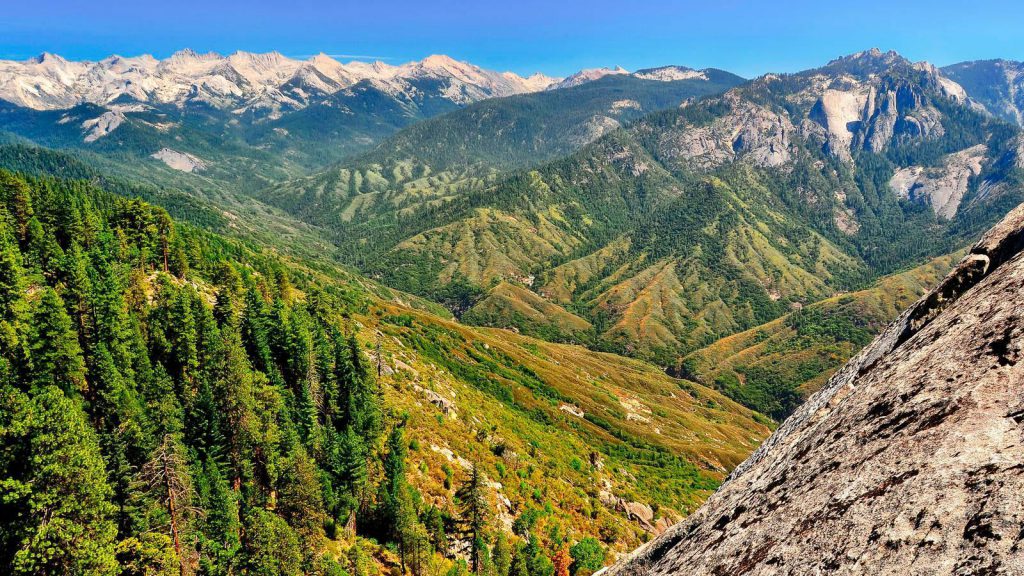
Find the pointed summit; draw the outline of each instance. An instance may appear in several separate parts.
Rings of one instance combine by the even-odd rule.
[[[877,48],[872,48],[865,51],[858,52],[832,60],[821,69],[831,72],[848,74],[865,77],[870,75],[883,73],[897,66],[913,66],[912,62],[895,51],[891,50],[884,52]]]
[[[450,57],[450,56],[438,54],[434,54],[423,59],[420,64],[426,67],[441,67],[462,66],[463,64]]]
[[[27,62],[38,64],[63,64],[67,63],[67,60],[56,54],[45,51],[36,56],[29,58]]]

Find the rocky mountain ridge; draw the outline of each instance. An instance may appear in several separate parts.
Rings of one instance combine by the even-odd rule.
[[[672,81],[696,79],[707,80],[710,69],[703,69],[699,70],[682,66],[671,65],[660,67],[643,69],[632,72],[620,66],[585,69],[553,83],[548,86],[548,90],[567,88],[577,86],[609,76],[629,76],[646,80]]]
[[[936,288],[912,306],[791,416],[748,460],[735,469],[717,493],[693,515],[612,568],[607,575],[718,574],[799,574],[825,572],[836,574],[1016,574],[1024,570],[1020,552],[1024,508],[1019,497],[1024,484],[1020,463],[1024,450],[1021,428],[1021,346],[1024,276],[1024,204],[989,231]]]
[[[984,105],[986,109],[994,115],[1017,125],[1024,125],[1024,62],[1000,59],[963,62],[941,68],[942,73],[962,86],[975,100]]]
[[[1016,129],[983,113],[961,88],[928,63],[914,63],[892,52],[873,50],[847,56],[803,73],[764,76],[714,95],[640,117],[624,128],[608,132],[570,156],[494,179],[490,173],[459,173],[460,155],[452,162],[434,151],[438,137],[456,133],[455,144],[478,137],[468,109],[419,126],[441,128],[410,139],[419,127],[392,138],[363,163],[269,190],[267,196],[273,204],[338,233],[338,244],[351,247],[364,271],[398,287],[436,297],[483,323],[601,345],[671,365],[682,355],[869,280],[959,248],[1019,202],[1019,136]],[[628,79],[620,73],[569,91]],[[546,304],[564,307],[564,314],[539,314]],[[508,290],[501,281],[517,284],[520,290]],[[366,245],[381,249],[367,257]],[[437,173],[430,166],[456,167]],[[442,161],[417,162],[432,155]]]
[[[365,81],[391,92],[407,93],[416,89],[413,82],[428,79],[442,82],[440,89],[450,101],[463,104],[487,98],[543,90],[561,80],[538,74],[525,78],[510,72],[495,72],[442,55],[432,55],[420,61],[397,65],[356,61],[342,63],[322,53],[305,60],[290,58],[275,52],[261,54],[239,51],[227,56],[211,53],[201,54],[186,48],[161,61],[149,55],[133,57],[111,56],[99,61],[70,61],[49,52],[24,61],[0,61],[0,98],[17,105],[38,110],[64,109],[85,103],[115,107],[136,107],[140,104],[206,105],[239,113],[260,109],[274,115],[282,109],[300,109],[314,101]]]

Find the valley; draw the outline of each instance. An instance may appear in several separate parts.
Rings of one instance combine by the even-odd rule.
[[[873,48],[800,72],[745,78],[713,67],[593,68],[560,77],[497,72],[438,54],[406,65],[241,52],[71,60],[47,53],[25,61],[0,60],[0,516],[0,560],[20,573],[229,574],[588,576],[609,565],[617,574],[674,573],[687,549],[669,552],[678,523],[753,497],[739,489],[737,477],[776,479],[808,418],[858,361],[860,349],[880,346],[904,308],[931,311],[936,287],[983,233],[1024,200],[1017,62],[981,61],[938,67]],[[720,566],[760,534],[722,539]],[[886,395],[869,369],[867,394]],[[853,430],[856,418],[838,410],[834,420]]]

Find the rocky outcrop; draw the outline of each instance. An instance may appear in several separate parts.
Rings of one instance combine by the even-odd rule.
[[[171,168],[180,171],[190,173],[207,169],[206,163],[201,159],[191,154],[186,153],[174,150],[170,148],[165,147],[150,155],[150,157],[159,160]]]
[[[792,159],[796,148],[790,137],[796,131],[788,116],[754,104],[741,98],[737,93],[729,93],[721,99],[728,106],[729,112],[705,126],[682,125],[675,129],[665,131],[659,138],[658,146],[665,159],[687,166],[709,170],[731,161],[738,160],[760,167],[771,167],[786,164]]]
[[[849,162],[854,150],[861,149],[876,153],[882,152],[895,142],[929,140],[943,135],[942,114],[928,102],[927,88],[910,82],[881,84],[877,86],[840,77],[826,82],[828,86],[849,84],[842,89],[826,88],[811,107],[807,120],[800,125],[804,135],[821,141],[825,152]],[[939,80],[939,76],[935,73],[933,80],[937,86],[933,93],[942,97],[956,99],[950,92],[955,84],[946,79],[946,83],[952,85],[947,90]],[[807,95],[793,95],[795,100],[806,99]],[[810,92],[820,89],[812,87]]]
[[[900,316],[776,431],[697,512],[611,569],[611,575],[871,574],[1024,574],[1024,362],[1024,204],[986,234],[941,284]]]
[[[897,170],[889,181],[890,187],[900,198],[916,200],[930,203],[936,215],[944,219],[950,219],[955,216],[962,200],[969,188],[971,179],[981,173],[987,149],[983,143],[946,156],[941,167],[927,168],[920,166],[911,166]]]
[[[118,128],[125,120],[125,115],[118,111],[108,111],[95,118],[84,121],[81,126],[85,130],[85,134],[83,138],[84,142],[89,143],[93,142],[109,134]]]

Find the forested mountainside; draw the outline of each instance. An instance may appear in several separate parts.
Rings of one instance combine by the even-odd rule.
[[[13,573],[182,574],[374,574],[401,565],[416,574],[465,573],[469,566],[495,575],[587,574],[695,508],[768,433],[767,419],[698,384],[672,379],[642,362],[490,329],[472,328],[435,316],[428,305],[330,266],[315,266],[174,222],[163,209],[101,189],[96,182],[0,173],[0,562]]]
[[[942,68],[942,73],[962,86],[969,96],[984,107],[987,111],[1011,123],[1024,127],[1024,63],[1010,60],[996,59],[964,62],[948,66]]]
[[[570,156],[494,179],[418,171],[415,163],[398,163],[388,172],[340,170],[268,191],[269,201],[332,232],[344,258],[385,283],[442,301],[467,319],[644,357],[666,365],[720,338],[774,320],[792,309],[864,285],[873,278],[957,249],[1021,199],[1018,129],[983,113],[961,88],[930,65],[912,63],[896,54],[869,51],[836,60],[819,69],[788,75],[768,75],[714,96],[642,118],[608,134]],[[445,118],[446,123],[473,116],[465,110]],[[404,132],[390,142],[404,142]]]
[[[426,204],[435,206],[468,190],[480,189],[504,171],[533,166],[574,152],[590,142],[650,112],[673,108],[686,100],[719,93],[740,83],[742,79],[724,71],[706,70],[699,76],[673,80],[658,80],[620,73],[566,88],[483,101],[415,125],[396,134],[369,151],[324,172],[259,191],[257,196],[310,222],[317,222],[328,230],[348,227],[365,219],[367,228],[390,227],[391,208],[408,212]]]
[[[346,163],[350,171],[365,168],[388,174],[394,165],[407,163],[433,173],[482,168],[505,170],[537,164],[571,153],[602,135],[650,112],[672,108],[689,99],[720,93],[741,83],[743,79],[726,71],[706,70],[697,76],[676,80],[657,80],[628,75],[612,75],[569,88],[486,100],[415,125],[380,144],[371,151]]]
[[[324,232],[283,212],[244,195],[211,188],[202,188],[202,184],[184,179],[164,180],[158,177],[145,178],[145,169],[129,168],[130,163],[109,172],[97,167],[108,165],[80,152],[59,151],[26,144],[24,140],[15,137],[0,145],[0,168],[33,176],[52,176],[58,178],[88,180],[108,191],[125,196],[139,198],[164,208],[176,219],[206,230],[240,239],[251,246],[272,248],[308,259],[336,261],[336,248],[325,237]],[[137,175],[131,178],[120,175],[125,173]]]

